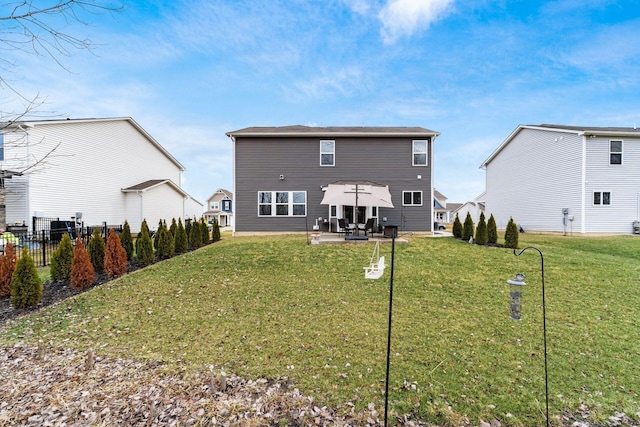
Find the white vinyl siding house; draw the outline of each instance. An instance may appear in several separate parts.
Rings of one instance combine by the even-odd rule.
[[[127,219],[133,232],[137,232],[144,217],[153,229],[160,217],[169,221],[173,217],[187,217],[202,214],[202,205],[190,201],[189,195],[180,189],[184,167],[131,118],[27,121],[8,128],[11,141],[5,144],[5,159],[0,165],[3,170],[25,171],[24,175],[5,180],[6,196],[6,223],[23,222],[30,225],[32,215],[68,218],[81,211],[84,224],[95,225],[105,221],[109,224],[121,224]],[[160,180],[165,188],[148,191],[127,192],[123,190],[150,180]],[[198,205],[200,212],[192,212]]]
[[[510,217],[526,230],[571,233],[631,233],[633,220],[638,219],[640,207],[640,133],[632,128],[586,128],[553,125],[523,126],[518,127],[482,165],[486,172],[485,216],[494,215],[498,228],[505,228]],[[610,142],[620,140],[620,144]],[[566,216],[563,209],[568,209]]]

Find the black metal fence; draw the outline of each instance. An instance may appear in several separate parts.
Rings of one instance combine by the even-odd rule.
[[[15,248],[16,256],[19,258],[23,249],[28,249],[36,265],[43,267],[49,265],[52,253],[57,249],[64,234],[68,233],[74,243],[79,236],[86,246],[94,230],[98,227],[102,238],[106,241],[110,228],[119,234],[122,230],[122,225],[108,225],[105,221],[100,225],[86,226],[82,223],[77,223],[73,220],[68,220],[57,218],[34,217],[31,231],[24,225],[7,225],[6,233],[0,236],[0,249],[3,253],[6,242],[11,242]]]

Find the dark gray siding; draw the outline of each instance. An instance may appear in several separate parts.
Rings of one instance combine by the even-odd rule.
[[[387,223],[397,225],[404,231],[430,231],[432,227],[431,209],[432,199],[431,191],[432,143],[428,144],[428,166],[412,166],[412,138],[375,137],[371,138],[353,137],[289,137],[235,137],[235,210],[236,231],[310,231],[317,217],[328,217],[329,206],[320,204],[324,194],[321,187],[337,181],[372,181],[389,187],[395,209],[380,208],[379,218],[387,217]],[[307,217],[258,217],[258,191],[307,191]],[[335,140],[335,167],[320,166],[319,143],[321,139]],[[402,191],[423,191],[423,203],[421,207],[402,206]],[[284,175],[285,179],[280,181],[280,175]]]

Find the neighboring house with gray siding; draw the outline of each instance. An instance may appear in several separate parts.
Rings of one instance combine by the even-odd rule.
[[[607,127],[586,127],[543,124],[539,125],[519,125],[508,137],[480,166],[486,170],[486,216],[493,214],[499,228],[505,228],[510,217],[526,230],[571,233],[597,233],[630,234],[633,230],[632,223],[640,218],[640,132],[634,127],[623,128]]]
[[[234,232],[297,232],[311,230],[318,223],[321,231],[336,231],[338,219],[345,218],[351,223],[362,223],[371,217],[379,225],[397,225],[400,231],[431,231],[433,226],[433,142],[439,133],[420,127],[325,127],[285,126],[281,127],[251,127],[227,133],[233,142],[234,164]],[[321,205],[328,184],[337,183],[373,183],[388,187],[394,208],[345,205]]]

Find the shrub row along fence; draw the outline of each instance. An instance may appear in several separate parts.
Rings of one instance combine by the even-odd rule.
[[[95,227],[99,229],[102,237],[106,241],[110,228],[119,234],[122,230],[122,225],[109,225],[105,222],[100,225],[86,226],[82,223],[78,224],[74,221],[55,218],[34,217],[31,232],[27,225],[7,225],[6,233],[0,236],[0,249],[4,254],[4,246],[7,242],[11,242],[15,248],[16,255],[19,259],[23,248],[28,248],[36,266],[45,266],[49,265],[52,253],[57,249],[64,233],[68,233],[73,241],[79,236],[82,240],[86,247]]]

